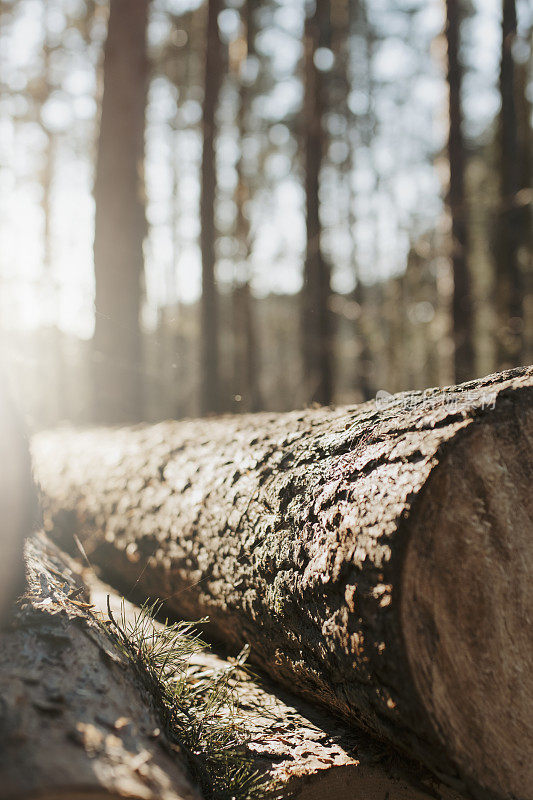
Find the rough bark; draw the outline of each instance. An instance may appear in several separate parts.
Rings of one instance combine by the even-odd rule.
[[[473,309],[471,283],[468,262],[468,212],[465,183],[466,153],[463,130],[462,94],[463,70],[460,53],[460,38],[463,0],[446,0],[446,32],[448,65],[447,76],[449,91],[449,122],[448,153],[450,172],[450,179],[448,195],[448,205],[451,218],[452,238],[452,263],[454,286],[452,302],[452,318],[453,322],[455,379],[459,382],[472,379],[475,370]]]
[[[356,328],[354,334],[359,343],[354,388],[359,393],[360,399],[366,401],[375,396],[372,377],[373,361],[370,336],[368,331],[367,316],[372,317],[374,312],[369,305],[366,289],[362,281],[358,264],[357,237],[356,233],[357,221],[355,214],[356,191],[354,186],[353,177],[357,155],[354,151],[357,131],[357,118],[350,113],[350,123],[353,130],[350,151],[350,167],[348,171],[350,178],[350,214],[349,223],[354,262],[355,287],[353,293],[354,300],[359,308],[359,313],[355,322]],[[349,29],[351,33],[358,29],[363,31],[365,43],[364,51],[365,73],[365,88],[369,99],[366,115],[365,124],[368,131],[376,130],[375,109],[375,84],[372,67],[376,46],[376,34],[370,21],[366,2],[360,0],[354,4],[349,4]],[[346,46],[346,60],[347,80],[349,80],[349,48]]]
[[[304,800],[315,800],[320,796],[330,797],[335,796],[336,800],[427,800],[438,797],[442,800],[458,800],[462,796],[435,780],[428,771],[416,764],[400,758],[387,747],[375,741],[359,729],[349,729],[334,718],[274,685],[271,681],[253,676],[246,670],[234,671],[232,683],[235,719],[245,725],[247,737],[244,747],[254,760],[254,768],[265,777],[265,787],[273,790],[272,795]],[[84,572],[90,595],[90,602],[106,614],[108,602],[117,620],[124,611],[129,619],[139,613],[138,607],[120,597],[89,569]],[[192,675],[196,672],[227,670],[230,662],[208,650],[192,655],[189,663]]]
[[[108,599],[117,619],[121,619],[122,599],[87,570],[83,571],[39,534],[26,545],[28,576],[26,593],[19,603],[10,629],[3,634],[0,655],[1,724],[0,729],[0,799],[35,798],[54,800],[61,798],[134,798],[138,800],[200,800],[200,795],[187,778],[185,764],[159,731],[159,720],[144,689],[139,686],[127,662],[95,620],[106,616]],[[277,793],[305,800],[316,798],[318,792],[334,792],[340,800],[428,800],[437,796],[449,800],[458,800],[458,796],[432,780],[431,776],[374,745],[364,735],[348,731],[333,720],[286,694],[280,696],[272,687],[260,685],[243,671],[235,677],[236,719],[245,721],[249,737],[245,747],[269,786],[276,787]],[[226,669],[229,663],[208,652],[191,657],[191,672]],[[126,604],[127,615],[139,614],[139,608]]]
[[[88,609],[83,584],[58,550],[38,535],[27,543],[27,587],[9,630],[2,634],[0,652],[0,798],[12,800],[35,798],[43,800],[112,798],[116,800],[200,800],[200,795],[186,775],[186,769],[178,753],[173,751],[160,732],[158,719],[150,701],[119,651]]]
[[[329,0],[317,0],[313,14],[306,19],[304,40],[305,96],[304,104],[305,118],[304,152],[305,159],[306,235],[306,252],[304,268],[304,281],[302,299],[302,333],[304,378],[307,388],[307,400],[327,404],[332,403],[333,391],[332,360],[332,323],[329,305],[330,295],[330,270],[322,251],[322,229],[320,217],[319,189],[324,147],[323,117],[325,100],[324,79],[314,62],[317,49],[325,44],[322,40],[323,32],[329,22]]]
[[[357,407],[172,423],[134,429],[47,433],[35,440],[34,454],[45,496],[47,529],[68,548],[74,532],[83,539],[88,555],[119,586],[164,598],[170,611],[188,618],[209,615],[212,635],[234,646],[251,643],[253,661],[295,691],[385,738],[451,779],[458,773],[477,796],[531,799],[533,782],[528,747],[533,733],[530,678],[531,630],[527,623],[533,565],[532,506],[533,368],[496,375],[458,388],[400,395]]]
[[[140,326],[141,283],[143,271],[143,243],[146,231],[143,168],[145,113],[148,79],[148,68],[146,35],[149,0],[111,0],[109,22],[104,58],[104,88],[94,190],[95,206],[95,229],[94,250],[95,272],[95,330],[93,342],[94,382],[93,412],[95,421],[108,423],[133,422],[142,417],[142,393],[141,372],[142,350]]]
[[[218,16],[221,10],[221,0],[208,0],[207,8],[206,55],[204,86],[203,119],[203,147],[202,154],[200,211],[201,229],[202,279],[201,314],[201,388],[200,407],[203,414],[220,411],[219,359],[218,346],[218,302],[215,275],[216,256],[215,249],[216,232],[215,223],[216,165],[215,145],[216,141],[216,116],[222,71],[222,48],[218,28]]]

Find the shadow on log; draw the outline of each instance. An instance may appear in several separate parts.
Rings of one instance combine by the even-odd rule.
[[[533,499],[531,491],[533,424],[533,369],[507,372],[454,388],[389,397],[357,407],[231,417],[116,430],[66,431],[40,435],[34,443],[35,460],[44,495],[47,529],[67,549],[73,548],[73,533],[81,539],[90,558],[117,587],[164,599],[170,612],[187,618],[210,617],[212,636],[236,648],[249,641],[255,663],[297,693],[370,730],[420,760],[451,783],[460,779],[474,797],[533,799],[533,691],[530,661],[533,644],[528,616],[533,602]]]

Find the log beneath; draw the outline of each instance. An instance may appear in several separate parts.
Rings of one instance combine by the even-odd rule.
[[[187,776],[186,769],[179,755],[163,748],[156,713],[121,653],[84,607],[83,585],[55,548],[37,537],[28,541],[26,552],[27,570],[27,592],[21,600],[10,628],[3,633],[0,642],[0,800],[31,800],[92,800],[98,798],[142,800],[202,800]]]
[[[249,641],[255,663],[294,691],[371,730],[422,761],[448,781],[460,776],[477,797],[533,799],[533,678],[530,668],[533,637],[529,616],[533,600],[533,495],[531,491],[533,426],[533,368],[512,371],[450,389],[399,395],[357,407],[231,417],[117,430],[65,431],[41,435],[34,443],[35,462],[44,493],[47,529],[68,549],[77,533],[91,559],[121,589],[164,598],[170,611],[187,618],[210,616],[211,634],[237,648]]]

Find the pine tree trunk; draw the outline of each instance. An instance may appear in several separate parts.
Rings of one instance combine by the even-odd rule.
[[[148,67],[146,37],[149,0],[111,0],[108,30],[104,58],[104,89],[94,191],[95,205],[95,330],[93,342],[94,397],[93,408],[95,421],[111,423],[135,421],[142,417],[142,347],[139,316],[141,300],[141,282],[143,270],[143,244],[146,230],[143,176],[145,113],[148,78]]]
[[[330,271],[322,253],[319,190],[324,146],[323,120],[325,96],[323,78],[315,63],[315,54],[321,43],[321,30],[324,26],[324,19],[329,13],[329,0],[317,0],[313,16],[306,18],[304,44],[305,90],[305,136],[304,141],[305,161],[306,233],[306,252],[304,270],[302,325],[304,380],[306,381],[308,399],[322,404],[331,404],[333,395],[332,356],[332,329],[329,305],[330,293]]]
[[[522,167],[518,125],[513,47],[517,33],[516,0],[503,0],[500,81],[501,104],[499,137],[500,149],[500,204],[497,229],[496,254],[496,278],[495,285],[498,320],[497,338],[499,359],[498,368],[502,369],[517,366],[521,363],[523,352],[523,295],[524,287],[519,258],[523,235],[524,209],[518,205],[518,193],[520,189]]]
[[[32,478],[28,444],[21,424],[4,381],[0,379],[0,573],[0,623],[8,616],[11,605],[17,595],[22,591],[24,578],[23,565],[23,540],[30,534],[37,517],[37,500]]]
[[[452,306],[455,380],[460,382],[472,379],[475,373],[474,332],[472,293],[468,261],[468,210],[465,183],[466,156],[463,129],[462,97],[463,69],[460,54],[460,41],[462,14],[461,7],[463,0],[446,0],[446,34],[448,55],[449,121],[448,153],[450,172],[448,203],[451,220],[452,246],[452,264],[454,284]]]
[[[529,75],[533,73],[533,45],[528,60],[515,66],[517,73],[518,95],[518,117],[520,168],[520,191],[517,199],[521,222],[522,244],[521,261],[523,288],[523,301],[522,306],[524,314],[523,320],[522,363],[526,364],[533,362],[533,198],[533,125],[533,98],[528,97]],[[533,42],[533,19],[526,41]]]
[[[252,244],[249,214],[246,206],[250,201],[252,195],[249,178],[245,173],[244,156],[242,144],[248,131],[252,91],[243,72],[249,59],[256,58],[255,48],[257,0],[249,0],[240,12],[246,40],[246,55],[239,65],[239,107],[237,121],[241,150],[236,168],[237,178],[235,201],[237,207],[236,234],[240,252],[241,271],[238,275],[233,290],[233,337],[234,375],[233,410],[247,412],[260,410],[261,404],[258,375],[258,341],[254,299],[251,288],[251,266]]]
[[[532,736],[531,627],[526,623],[532,598],[533,551],[532,508],[533,368],[490,377],[458,388],[387,397],[358,407],[220,418],[131,429],[42,434],[34,443],[35,460],[45,496],[47,530],[66,548],[78,534],[92,562],[100,565],[113,584],[165,599],[169,611],[189,619],[210,615],[210,635],[236,648],[249,641],[255,663],[296,692],[385,738],[450,779],[458,772],[478,796],[532,800],[533,776],[528,746]]]
[[[200,405],[202,415],[221,410],[219,375],[218,326],[218,302],[215,275],[216,256],[215,251],[216,232],[215,227],[216,167],[215,147],[217,126],[216,117],[222,70],[222,48],[218,28],[218,16],[221,10],[221,0],[208,0],[207,9],[206,55],[204,85],[203,120],[203,144],[201,174],[201,197],[200,202],[201,232],[202,276],[201,316],[201,356],[200,360],[201,376],[201,390]]]

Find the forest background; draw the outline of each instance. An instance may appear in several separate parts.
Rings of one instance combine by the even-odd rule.
[[[283,410],[312,403],[355,402],[386,392],[448,384],[533,361],[532,245],[533,241],[533,7],[525,0],[251,0],[1,0],[0,5],[0,326],[3,359],[31,429],[66,421],[116,423],[230,411]]]

